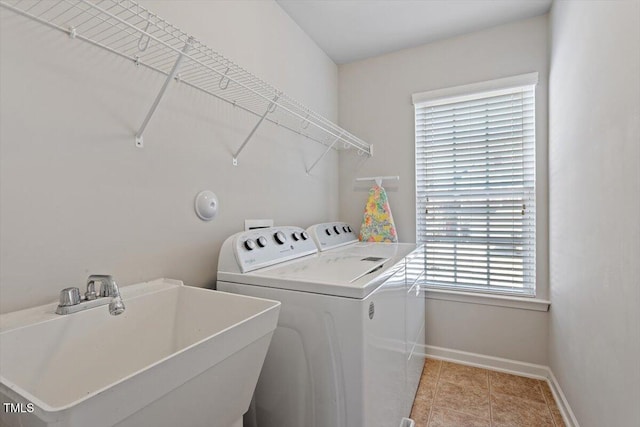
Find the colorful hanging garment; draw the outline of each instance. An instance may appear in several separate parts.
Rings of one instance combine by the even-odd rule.
[[[360,241],[375,242],[383,242],[394,243],[398,241],[395,227],[386,192],[380,185],[374,185],[369,192],[369,197],[365,208],[363,221],[359,237]]]

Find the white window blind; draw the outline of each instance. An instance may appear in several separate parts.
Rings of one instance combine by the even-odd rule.
[[[425,245],[427,264],[426,286],[534,296],[535,290],[535,84],[524,85],[418,102],[415,106],[417,216],[417,242]]]

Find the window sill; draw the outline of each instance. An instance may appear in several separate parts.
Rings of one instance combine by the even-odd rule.
[[[527,310],[540,311],[547,312],[551,304],[549,300],[501,295],[479,293],[455,291],[451,290],[433,289],[425,289],[424,292],[427,299],[461,302],[465,303],[487,305],[504,307]]]

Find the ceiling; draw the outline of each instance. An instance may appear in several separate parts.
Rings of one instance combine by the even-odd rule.
[[[483,29],[513,21],[541,15],[547,12],[550,8],[552,0],[275,0],[292,18],[327,54],[337,64],[350,62],[450,37]]]

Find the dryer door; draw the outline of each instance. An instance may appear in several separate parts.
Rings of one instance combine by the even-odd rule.
[[[364,333],[365,344],[364,355],[364,406],[366,427],[386,427],[398,425],[399,420],[403,417],[409,416],[410,405],[407,411],[406,377],[407,379],[405,306],[406,296],[405,271],[404,265],[364,301],[368,302],[362,315],[365,320]]]

